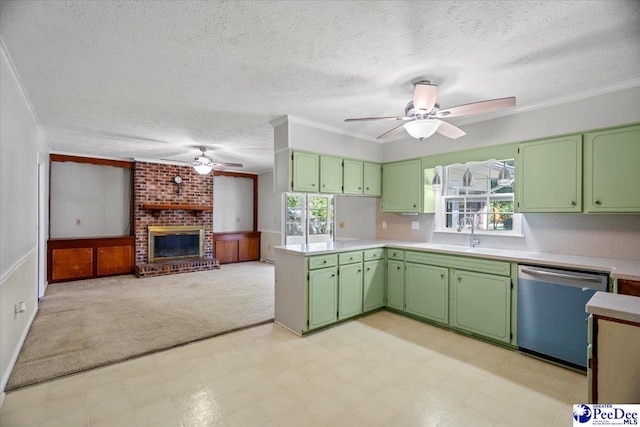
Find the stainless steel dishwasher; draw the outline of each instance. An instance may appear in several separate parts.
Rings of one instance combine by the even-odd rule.
[[[607,291],[608,274],[590,273],[533,266],[519,265],[518,273],[517,342],[522,351],[586,371],[587,361],[587,330],[585,306],[587,302],[596,291]]]

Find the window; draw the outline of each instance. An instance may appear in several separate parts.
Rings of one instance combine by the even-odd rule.
[[[436,198],[436,231],[460,231],[469,227],[472,221],[475,230],[481,233],[507,235],[521,235],[521,221],[520,214],[514,213],[514,196],[513,177],[507,183],[498,184],[498,177],[501,170],[506,167],[511,177],[515,176],[515,163],[513,159],[498,161],[494,160],[465,164],[453,164],[443,168],[443,185],[442,192],[438,191]],[[471,183],[465,182],[463,178],[468,169],[472,177]]]
[[[292,244],[311,243],[329,241],[333,241],[334,229],[334,200],[333,196],[321,195],[311,195],[295,193],[286,193],[285,221],[285,244]]]

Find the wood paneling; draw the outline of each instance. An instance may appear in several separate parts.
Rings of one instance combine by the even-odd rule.
[[[64,162],[69,161],[77,163],[85,163],[97,165],[104,165],[124,168],[129,169],[133,169],[134,162],[108,159],[90,158],[77,156],[54,154],[50,154],[50,161]]]
[[[215,242],[215,257],[219,262],[221,264],[237,262],[238,260],[238,240],[219,240]]]
[[[51,254],[52,268],[51,279],[55,281],[58,280],[65,280],[85,278],[92,276],[93,268],[93,248],[83,248],[54,249]]]
[[[237,241],[239,245],[238,252],[238,261],[242,262],[245,261],[259,260],[260,256],[260,237],[250,237],[245,239]]]
[[[618,293],[621,294],[630,295],[640,297],[640,282],[631,280],[623,279],[618,279]]]
[[[120,246],[102,247],[98,248],[97,261],[97,274],[98,276],[119,274],[132,272],[133,268],[133,247],[129,245],[130,246]]]

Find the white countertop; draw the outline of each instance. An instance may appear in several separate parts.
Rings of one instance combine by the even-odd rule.
[[[611,277],[632,280],[640,280],[640,261],[578,256],[559,254],[486,248],[436,244],[387,240],[352,240],[306,244],[275,246],[275,250],[299,254],[304,256],[315,255],[353,250],[361,250],[382,247],[388,247],[407,250],[418,250],[457,255],[462,255],[510,261],[519,263],[552,266],[567,268],[610,273]]]
[[[586,305],[586,311],[592,314],[636,323],[640,323],[640,297],[602,292],[596,292]]]

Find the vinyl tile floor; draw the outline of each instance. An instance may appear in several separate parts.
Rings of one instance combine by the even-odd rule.
[[[500,426],[572,426],[572,404],[586,401],[587,383],[585,375],[471,338],[384,311],[380,312],[301,338],[275,324],[263,325],[7,393],[0,411],[0,425],[4,427],[41,426],[168,426],[175,427],[230,426]]]

